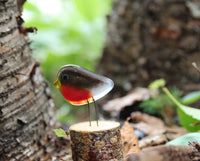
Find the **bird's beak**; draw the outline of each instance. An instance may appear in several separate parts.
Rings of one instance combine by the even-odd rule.
[[[61,86],[61,84],[58,78],[55,78],[57,79],[53,82],[54,86],[60,90]]]

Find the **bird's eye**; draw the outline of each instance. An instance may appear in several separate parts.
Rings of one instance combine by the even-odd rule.
[[[69,79],[69,76],[66,74],[65,73],[62,77],[62,80],[65,81]]]

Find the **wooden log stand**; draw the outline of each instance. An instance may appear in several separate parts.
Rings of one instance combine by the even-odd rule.
[[[75,124],[70,127],[71,146],[72,150],[72,157],[74,161],[123,161],[123,157],[122,146],[120,130],[120,125],[118,122],[108,121],[99,121],[99,126],[97,126],[96,122],[92,121],[90,127],[89,122],[84,122]]]

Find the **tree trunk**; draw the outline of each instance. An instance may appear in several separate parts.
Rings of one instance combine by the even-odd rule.
[[[52,116],[53,108],[54,105],[48,91],[49,89],[46,81],[43,79],[39,65],[31,56],[31,50],[26,35],[26,31],[32,31],[31,27],[28,29],[22,27],[21,11],[24,0],[5,0],[0,2],[0,160],[4,161],[11,160],[41,160],[42,157],[53,150],[53,148],[49,148],[55,146],[54,140],[52,136],[52,126],[55,122]]]
[[[102,57],[97,68],[100,73],[106,75],[115,81],[115,90],[109,95],[112,97],[120,96],[125,94],[133,88],[137,86],[148,86],[149,83],[158,78],[164,78],[170,86],[175,86],[180,89],[187,91],[196,90],[200,90],[199,77],[199,73],[191,66],[192,62],[196,62],[200,66],[200,16],[198,8],[200,4],[198,0],[189,1],[185,0],[123,0],[115,0],[112,13],[108,18],[108,29],[106,42]]]

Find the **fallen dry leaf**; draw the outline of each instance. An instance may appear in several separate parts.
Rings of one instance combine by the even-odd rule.
[[[182,127],[169,127],[165,126],[164,122],[160,119],[153,116],[151,116],[147,114],[139,112],[135,112],[131,113],[131,118],[134,122],[138,122],[133,124],[132,125],[133,128],[141,131],[147,135],[147,136],[139,140],[139,145],[140,149],[142,149],[148,147],[160,145],[164,144],[169,141],[174,139],[188,132]]]
[[[165,131],[165,126],[164,122],[160,119],[156,117],[137,111],[138,112],[135,112],[131,113],[131,119],[135,121],[133,122],[139,122],[134,124],[133,123],[133,127],[139,130],[148,135],[152,134],[150,133],[155,133],[155,131]]]
[[[130,106],[137,102],[146,100],[155,95],[156,94],[152,91],[146,88],[140,88],[138,87],[132,91],[127,95],[123,97],[114,99],[110,101],[109,101],[105,104],[102,107],[103,110],[109,113],[111,117],[118,117],[120,113],[125,107]]]
[[[138,111],[136,112],[131,113],[131,119],[138,121],[141,121],[152,125],[153,126],[155,127],[153,128],[164,128],[165,126],[164,122],[162,122],[164,121],[156,117],[152,116],[149,115]]]
[[[131,125],[130,125],[128,121],[125,121],[124,124],[121,129],[121,134],[122,142],[123,150],[124,158],[130,154],[139,153],[140,151],[138,142],[138,138],[136,136],[134,132],[134,130]]]
[[[168,142],[167,137],[162,133],[155,133],[157,134],[153,134],[145,137],[141,140],[139,141],[139,145],[141,149],[143,149],[147,147],[162,145]]]
[[[128,156],[127,161],[198,161],[200,158],[200,151],[199,153],[200,144],[196,142],[192,142],[189,146],[160,146],[148,148],[144,150],[137,154],[129,155],[129,158]]]

